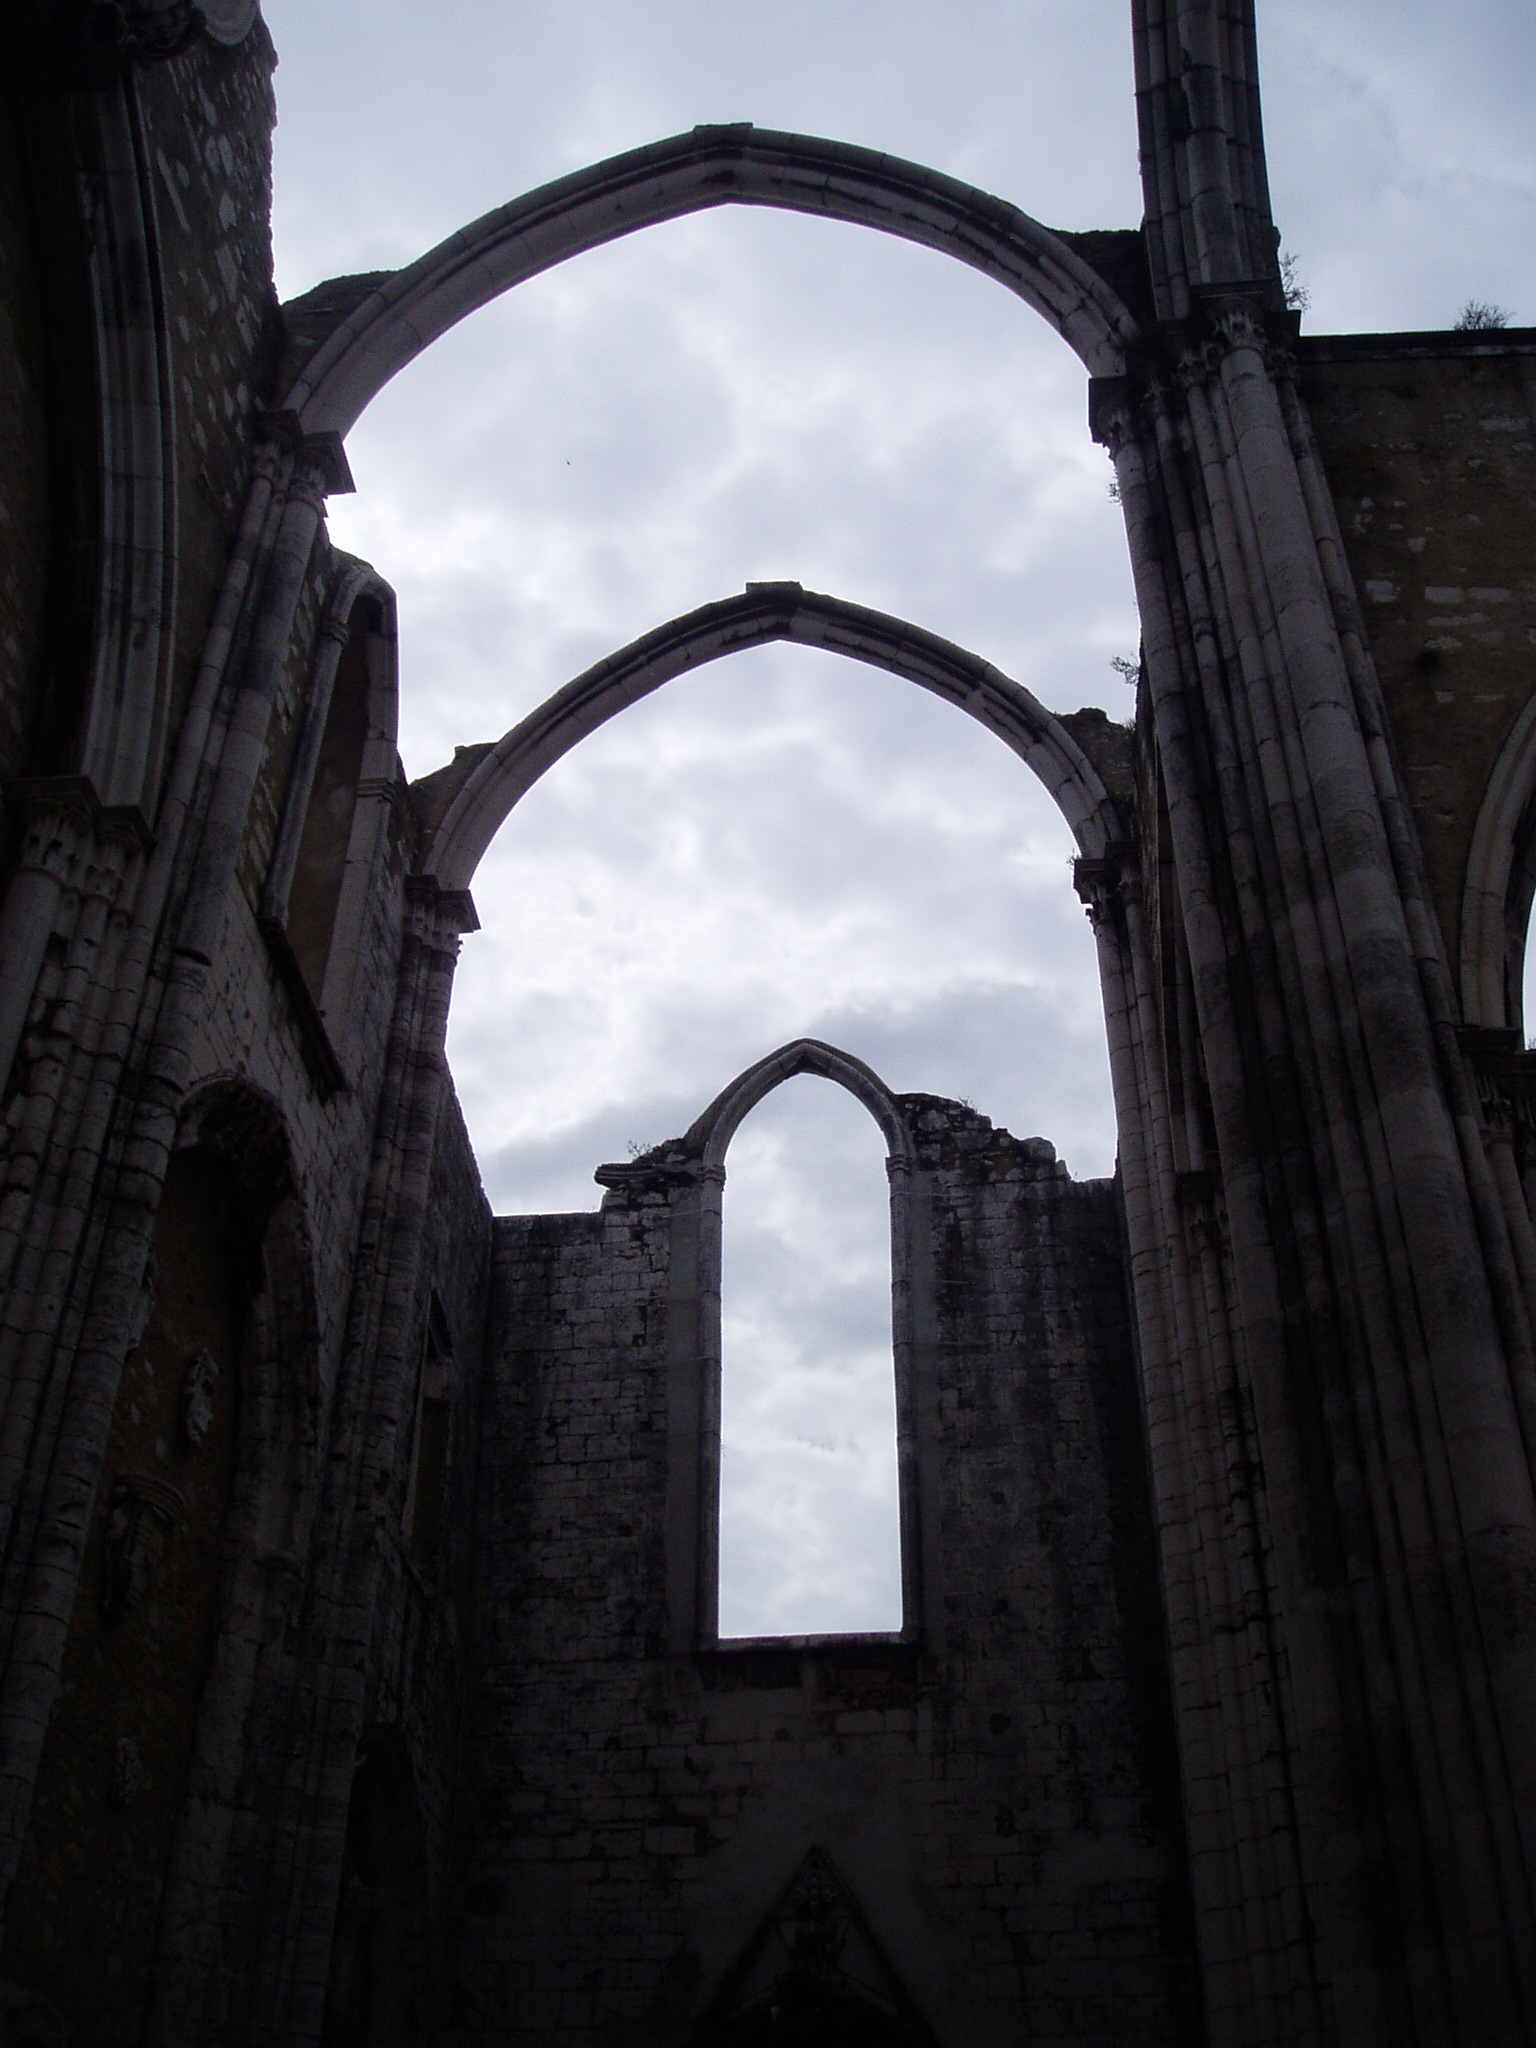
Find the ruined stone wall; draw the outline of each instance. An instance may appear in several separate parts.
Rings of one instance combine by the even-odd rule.
[[[1536,684],[1536,582],[1527,509],[1536,457],[1536,335],[1497,332],[1324,338],[1304,345],[1302,383],[1359,592],[1367,637],[1389,705],[1394,743],[1427,860],[1433,894],[1451,960],[1458,956],[1467,850],[1495,758]]]
[[[765,1986],[755,1939],[809,1856],[822,1852],[852,1902],[849,1940],[893,2006],[900,1985],[941,2042],[1193,2041],[1199,2024],[1180,1998],[1187,1952],[1179,1879],[1175,1788],[1140,1455],[1115,1184],[1071,1182],[1042,1141],[1017,1141],[958,1106],[913,1096],[902,1101],[916,1141],[914,1323],[924,1330],[918,1410],[931,1418],[918,1460],[927,1621],[908,1635],[714,1644],[670,1654],[665,1562],[669,1478],[700,1455],[668,1413],[668,1330],[675,1313],[674,1189],[638,1173],[614,1188],[600,1213],[498,1221],[479,1512],[479,1699],[467,1794],[463,2044],[501,2038],[686,2040],[703,2013],[721,2021]]]

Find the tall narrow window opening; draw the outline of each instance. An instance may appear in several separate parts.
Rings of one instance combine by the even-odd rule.
[[[903,1624],[892,1322],[891,1223],[883,1140],[868,1112],[839,1086],[809,1074],[781,1084],[750,1113],[731,1142],[723,1204],[721,1300],[722,1333],[719,1632],[722,1637],[899,1631]]]
[[[355,601],[337,667],[299,845],[288,910],[288,939],[317,1005],[322,1002],[367,738],[370,704],[370,646],[383,635],[382,607],[376,598],[365,595]]]

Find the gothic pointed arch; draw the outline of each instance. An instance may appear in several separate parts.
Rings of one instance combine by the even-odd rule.
[[[283,403],[312,432],[346,432],[388,381],[449,328],[516,285],[570,257],[650,225],[724,204],[766,206],[861,224],[934,249],[988,275],[1028,303],[1060,333],[1093,375],[1118,375],[1139,328],[1123,299],[1072,243],[1008,203],[939,173],[865,147],[738,124],[707,126],[617,156],[544,186],[472,222],[401,270],[327,282],[286,309],[297,357]]]
[[[677,618],[602,660],[554,694],[490,748],[463,750],[451,766],[415,786],[427,827],[423,868],[446,890],[467,890],[487,846],[523,794],[578,742],[628,705],[676,677],[724,656],[778,640],[837,652],[915,682],[978,720],[1036,772],[1061,811],[1085,859],[1103,860],[1128,837],[1119,805],[1068,727],[1025,689],[979,657],[902,620],[788,583],[765,583]]]
[[[817,1039],[803,1038],[787,1043],[747,1068],[721,1091],[695,1121],[681,1142],[707,1168],[721,1168],[737,1127],[753,1109],[784,1082],[799,1075],[814,1075],[839,1085],[867,1110],[881,1131],[891,1158],[907,1166],[912,1158],[912,1139],[897,1099],[871,1067],[854,1056]]]

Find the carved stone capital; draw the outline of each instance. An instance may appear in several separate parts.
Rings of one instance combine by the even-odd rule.
[[[1137,872],[1134,850],[1127,846],[1110,846],[1101,857],[1078,857],[1073,863],[1074,885],[1096,930],[1107,921],[1112,922],[1119,913],[1125,891],[1134,884]]]
[[[1294,367],[1300,315],[1284,306],[1275,282],[1265,279],[1196,288],[1193,294],[1193,311],[1181,337],[1172,337],[1182,378],[1213,373],[1230,354],[1239,349],[1258,351],[1272,375],[1288,374]]]
[[[1107,449],[1112,457],[1133,437],[1138,398],[1137,383],[1131,375],[1093,376],[1089,382],[1089,428],[1093,439]]]
[[[142,813],[132,806],[103,806],[89,777],[75,775],[15,779],[6,785],[7,808],[19,815],[22,835],[17,866],[50,875],[65,886],[73,886],[79,877],[82,859],[88,860],[103,848],[111,851],[118,869],[126,864],[126,856],[144,851],[152,842],[152,835]]]
[[[1136,438],[1139,425],[1181,393],[1218,375],[1223,362],[1237,349],[1257,350],[1273,376],[1293,371],[1300,316],[1284,307],[1271,280],[1263,280],[1196,289],[1191,313],[1186,318],[1166,321],[1128,358],[1124,375],[1091,378],[1089,388],[1089,424],[1093,437],[1114,455],[1123,444]]]
[[[1156,418],[1177,378],[1174,369],[1155,349],[1147,349],[1128,359],[1125,375],[1091,378],[1089,386],[1089,422],[1091,435],[1116,459],[1123,448],[1150,441]]]

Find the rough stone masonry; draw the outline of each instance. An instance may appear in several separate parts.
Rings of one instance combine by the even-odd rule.
[[[0,2039],[109,2048],[832,2043],[1527,2048],[1536,2040],[1536,1354],[1532,1075],[1519,989],[1536,876],[1536,581],[1531,562],[1536,331],[1305,337],[1285,303],[1265,175],[1252,0],[1131,0],[1143,224],[1067,234],[937,171],[847,144],[736,125],[697,127],[514,197],[398,271],[355,273],[279,306],[267,236],[273,51],[254,0],[23,0],[7,29],[0,195]],[[396,755],[397,616],[389,581],[327,538],[350,427],[398,368],[534,271],[658,221],[736,204],[775,205],[913,239],[984,274],[1082,362],[1090,430],[1113,456],[1144,638],[1135,725],[1053,714],[976,650],[799,584],[753,583],[608,654],[507,736],[479,735],[410,787]],[[1061,806],[1098,947],[1121,1153],[1113,1181],[1072,1183],[1050,1150],[950,1101],[892,1093],[853,1047],[767,1046],[676,1141],[600,1174],[602,1207],[584,1215],[491,1218],[446,1069],[443,1035],[479,857],[522,794],[594,727],[681,672],[778,639],[886,668],[988,725]],[[721,1641],[717,1626],[720,1196],[740,1118],[798,1073],[836,1081],[875,1119],[888,1156],[904,1620],[890,1634]]]

